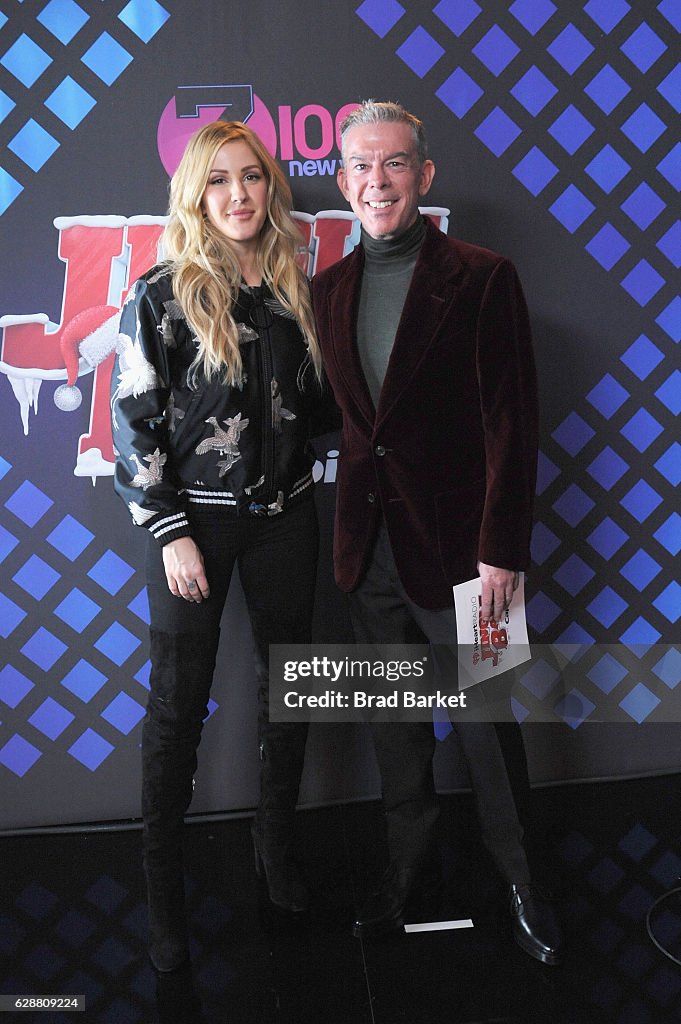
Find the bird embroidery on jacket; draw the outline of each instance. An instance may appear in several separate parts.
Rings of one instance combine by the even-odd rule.
[[[153,453],[143,457],[143,461],[149,463],[149,468],[143,465],[137,455],[133,454],[128,458],[137,465],[137,472],[131,481],[131,486],[140,487],[145,491],[151,486],[161,482],[163,474],[162,468],[165,464],[167,460],[167,454],[161,453],[158,447]]]
[[[113,395],[111,404],[114,427],[118,426],[115,415],[115,407],[118,401],[131,395],[136,398],[148,391],[161,387],[161,381],[155,368],[146,358],[142,350],[139,338],[133,344],[132,337],[120,332],[118,338],[119,366],[118,385]]]
[[[241,433],[249,424],[248,418],[242,420],[240,412],[236,416],[227,418],[223,423],[229,428],[225,431],[219,424],[216,417],[211,416],[205,422],[211,424],[214,430],[214,436],[202,440],[195,449],[196,455],[202,455],[214,451],[225,457],[222,461],[218,461],[219,475],[223,476],[241,457],[238,446]]]
[[[273,428],[276,433],[280,434],[282,431],[281,420],[292,420],[296,419],[296,415],[287,409],[283,407],[279,384],[275,379],[271,379],[272,412]]]

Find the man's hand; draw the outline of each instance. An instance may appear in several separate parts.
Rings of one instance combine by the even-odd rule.
[[[518,572],[495,567],[479,562],[478,568],[482,584],[482,594],[481,615],[483,619],[493,619],[498,622],[506,609],[510,607],[513,595],[518,586],[519,578]]]
[[[182,537],[165,545],[162,550],[164,566],[169,588],[172,594],[197,603],[209,597],[209,587],[205,572],[203,557],[192,537]]]

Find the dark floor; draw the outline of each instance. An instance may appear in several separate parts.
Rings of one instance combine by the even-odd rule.
[[[678,814],[681,775],[636,781],[559,787],[534,791],[536,810],[545,832],[544,856],[570,943],[565,965],[547,968],[529,958],[510,941],[500,885],[478,842],[469,798],[444,797],[439,842],[445,885],[423,894],[412,910],[413,921],[472,917],[474,929],[398,935],[362,944],[349,933],[352,910],[380,874],[380,811],[374,803],[300,812],[301,854],[315,898],[315,909],[306,923],[290,924],[274,913],[258,891],[250,851],[247,818],[187,826],[188,899],[193,937],[193,976],[170,976],[160,988],[145,958],[145,923],[138,831],[0,838],[2,877],[0,993],[29,995],[86,994],[85,1013],[9,1013],[5,1019],[61,1024],[152,1024],[156,1022],[222,1024],[611,1024],[670,1024],[681,1019],[681,968],[658,951],[646,933],[645,914],[657,898],[676,885],[681,871]],[[652,931],[660,943],[681,959],[681,893],[663,902],[652,915]]]

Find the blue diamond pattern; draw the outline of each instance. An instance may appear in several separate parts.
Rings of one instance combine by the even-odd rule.
[[[575,527],[588,513],[594,506],[595,502],[579,487],[575,484],[571,484],[553,505],[554,510],[571,526]]]
[[[477,57],[495,77],[502,73],[505,69],[519,53],[519,47],[499,26],[495,25],[489,30],[473,48],[473,52]]]
[[[642,333],[621,357],[624,363],[639,380],[645,380],[662,361],[665,357],[661,351]]]
[[[512,94],[531,115],[536,116],[558,92],[557,88],[534,64],[519,80],[511,90]]]
[[[139,638],[135,636],[118,622],[114,622],[94,644],[94,647],[106,656],[117,665],[121,666],[139,646],[141,642]]]
[[[626,610],[627,604],[610,586],[606,586],[601,591],[587,606],[587,610],[606,628],[610,627],[622,614]]]
[[[380,38],[384,38],[405,13],[405,8],[395,0],[366,0],[358,7],[356,13],[374,32]]]
[[[574,233],[591,214],[595,208],[594,204],[584,196],[576,186],[570,184],[551,206],[550,211],[570,233]]]
[[[657,837],[646,828],[641,823],[637,823],[618,843],[618,848],[635,862],[639,863],[647,856],[657,843]]]
[[[589,873],[587,877],[591,886],[599,892],[606,894],[612,891],[625,876],[624,870],[607,857],[601,860]]]
[[[33,713],[28,720],[31,725],[52,741],[56,740],[75,718],[75,716],[52,698],[48,697]]]
[[[48,542],[72,562],[81,554],[94,538],[94,534],[70,515],[66,515],[54,530],[46,538]]]
[[[21,185],[0,166],[0,214],[4,213],[11,204],[23,190],[23,186]]]
[[[645,409],[641,407],[621,429],[621,432],[638,451],[644,452],[662,432],[663,428]]]
[[[41,756],[41,751],[15,733],[0,750],[0,763],[10,770],[21,779]]]
[[[655,296],[665,283],[661,275],[643,258],[625,277],[621,282],[622,286],[640,306],[644,306]]]
[[[667,128],[664,123],[646,103],[642,103],[637,109],[624,123],[621,130],[640,151],[646,153]]]
[[[674,579],[658,596],[652,603],[654,607],[672,623],[676,623],[681,615],[681,585]]]
[[[103,32],[85,53],[81,59],[85,65],[107,85],[111,85],[120,75],[133,59],[130,53],[106,32]]]
[[[654,644],[660,639],[661,635],[653,626],[640,616],[624,632],[619,639],[626,645],[637,647]]]
[[[533,147],[515,167],[512,172],[517,179],[521,181],[532,195],[536,197],[558,173],[558,169],[537,147]]]
[[[170,16],[166,10],[155,0],[131,0],[118,15],[119,19],[136,35],[146,44],[160,29]]]
[[[436,41],[422,26],[418,26],[397,50],[397,55],[419,78],[423,78],[443,55],[445,51]]]
[[[497,157],[501,156],[515,140],[522,131],[515,122],[498,107],[495,107],[493,111],[483,120],[474,133],[487,147]]]
[[[540,634],[545,631],[560,613],[561,609],[557,606],[555,602],[540,590],[527,602],[526,609],[527,620],[534,629]]]
[[[661,475],[663,475],[674,487],[678,487],[681,482],[681,446],[678,442],[674,442],[666,452],[655,462],[655,467]]]
[[[43,670],[48,671],[63,654],[67,650],[67,646],[60,639],[43,627],[39,627],[21,649],[22,654]]]
[[[665,203],[645,182],[640,184],[622,204],[621,208],[634,223],[642,230],[646,230],[665,208]]]
[[[107,682],[107,677],[85,660],[80,659],[78,663],[73,667],[61,681],[63,686],[85,703],[89,702]]]
[[[657,6],[658,11],[662,14],[677,31],[681,33],[681,10],[679,7],[678,0],[662,0]]]
[[[586,469],[590,475],[606,490],[610,490],[629,469],[628,465],[610,446],[606,446]]]
[[[8,638],[14,630],[25,618],[27,613],[2,593],[0,593],[0,637]]]
[[[73,0],[50,0],[37,17],[38,21],[46,28],[64,45],[69,43],[88,20],[90,16]]]
[[[585,11],[606,34],[609,34],[629,11],[631,6],[623,0],[588,0],[584,7]]]
[[[605,114],[610,114],[626,95],[632,90],[628,83],[607,63],[594,77],[585,88],[585,92]]]
[[[660,162],[656,167],[659,171],[677,191],[681,190],[681,143],[677,143],[673,148]]]
[[[16,105],[15,101],[10,98],[4,91],[0,90],[0,121],[1,123]]]
[[[544,25],[556,11],[556,7],[552,0],[515,0],[510,9],[511,14],[516,18],[531,35],[535,35]]]
[[[551,483],[560,475],[560,470],[540,449],[538,457],[537,478],[537,493],[542,494]]]
[[[483,90],[462,68],[457,68],[443,83],[436,92],[436,96],[458,117],[462,118],[480,98],[483,94]]]
[[[143,588],[135,598],[129,603],[127,607],[144,622],[149,626],[150,620],[150,616],[148,596],[146,588]]]
[[[91,771],[95,771],[114,749],[110,743],[93,730],[88,728],[68,750],[71,755]]]
[[[54,614],[67,624],[79,634],[84,630],[101,610],[99,606],[76,587],[72,589],[56,608]]]
[[[31,117],[8,143],[8,148],[34,171],[38,171],[59,147],[60,143],[55,139],[37,122]]]
[[[642,22],[627,40],[622,44],[621,49],[638,69],[643,73],[647,72],[667,48],[665,44],[646,23]]]
[[[628,670],[621,665],[621,663],[610,654],[606,653],[599,660],[587,673],[587,677],[605,694],[610,694],[628,674]]]
[[[61,575],[37,555],[31,555],[13,577],[14,582],[18,584],[23,590],[37,600],[41,600],[58,581]]]
[[[101,713],[102,717],[124,735],[128,735],[144,716],[145,712],[143,707],[125,693],[121,691],[107,707]]]
[[[681,267],[681,222],[677,220],[657,242],[657,247],[669,260],[675,268]]]
[[[19,542],[16,537],[3,527],[0,524],[0,562],[2,562],[14,549]]]
[[[560,673],[552,666],[540,658],[532,663],[531,667],[527,671],[522,674],[520,681],[537,699],[544,700],[560,679]]]
[[[628,539],[628,534],[616,523],[610,517],[606,517],[592,532],[587,539],[589,543],[605,560],[609,560],[623,545]]]
[[[589,566],[577,555],[571,555],[553,575],[553,578],[573,597],[583,589],[586,585],[595,575],[594,570]]]
[[[681,517],[677,512],[673,512],[657,530],[653,534],[654,538],[674,556],[678,554],[681,549]]]
[[[661,83],[657,87],[659,92],[669,103],[677,113],[681,113],[681,64],[678,64]]]
[[[676,296],[654,321],[668,334],[671,339],[677,343],[681,340],[681,296]]]
[[[588,243],[585,248],[604,269],[611,270],[627,251],[630,247],[629,243],[610,223],[606,223]]]
[[[658,575],[661,570],[661,566],[643,549],[639,549],[627,562],[620,571],[623,576],[636,588],[641,591]]]
[[[580,67],[593,51],[594,47],[574,25],[568,24],[565,29],[561,32],[547,48],[549,52],[568,74],[572,74]]]
[[[646,481],[641,480],[620,500],[623,507],[640,523],[644,522],[661,502],[662,498]]]
[[[7,664],[0,671],[0,699],[8,706],[14,709],[34,687],[34,683],[11,665]]]
[[[576,729],[591,715],[597,706],[575,687],[556,704],[554,709],[557,715],[561,718],[574,730]]]
[[[114,552],[109,549],[89,570],[87,575],[96,582],[111,595],[116,595],[134,573],[134,569]]]
[[[150,661],[147,661],[133,677],[134,679],[148,691],[150,690],[149,677],[150,677],[151,667]]]
[[[480,6],[473,0],[441,0],[432,11],[457,37],[463,34],[481,12]]]
[[[608,372],[587,395],[587,400],[607,419],[611,418],[629,397],[629,392]]]
[[[549,556],[560,546],[561,542],[557,536],[547,527],[543,523],[539,522],[533,527],[531,547],[533,562],[540,565],[544,563]]]
[[[574,105],[570,104],[549,128],[549,132],[570,155],[574,154],[594,131],[594,127],[580,112]]]
[[[573,412],[553,431],[552,436],[560,446],[572,456],[578,454],[594,435],[595,431],[577,413]]]
[[[608,194],[618,185],[630,170],[630,166],[617,152],[610,144],[606,144],[585,168],[590,177]]]
[[[655,673],[665,684],[668,688],[673,689],[681,682],[681,651],[677,648],[671,647],[655,665],[652,669]]]
[[[45,101],[45,105],[73,131],[94,106],[96,102],[91,95],[69,76],[67,76]]]
[[[681,859],[674,853],[668,849],[655,863],[650,869],[650,875],[666,889],[671,888],[679,879],[681,872]]]
[[[5,53],[0,60],[0,64],[22,83],[26,88],[30,88],[52,62],[52,58],[26,34],[22,33],[15,42]]]
[[[619,706],[633,719],[639,724],[645,720],[660,702],[660,699],[653,694],[643,683],[638,683],[623,700],[619,702]]]

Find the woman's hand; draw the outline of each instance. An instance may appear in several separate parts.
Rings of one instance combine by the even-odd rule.
[[[205,572],[203,557],[192,537],[182,537],[165,545],[162,550],[164,566],[169,588],[172,594],[197,603],[209,597],[209,587]]]

